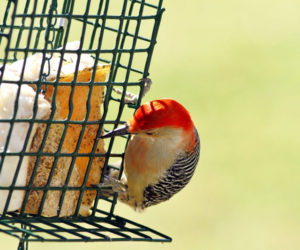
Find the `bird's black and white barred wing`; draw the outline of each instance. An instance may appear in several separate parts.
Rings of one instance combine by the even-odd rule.
[[[196,141],[196,146],[193,151],[183,155],[180,155],[173,164],[171,168],[167,170],[166,174],[160,180],[157,184],[146,187],[144,191],[144,198],[143,207],[145,208],[159,203],[167,200],[172,197],[172,196],[183,188],[189,182],[193,175],[200,156],[200,140],[197,131],[195,127]]]

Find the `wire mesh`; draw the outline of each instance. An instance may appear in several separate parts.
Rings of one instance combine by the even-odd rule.
[[[112,138],[106,146],[105,152],[99,152],[98,146],[101,142],[98,138],[104,129],[112,129],[123,123],[124,112],[133,112],[139,107],[144,89],[144,83],[138,80],[147,77],[161,19],[163,13],[162,0],[66,0],[62,1],[52,0],[7,0],[0,3],[0,83],[17,86],[11,117],[0,117],[0,124],[7,126],[7,134],[0,139],[4,142],[0,150],[0,192],[6,194],[0,218],[0,231],[18,238],[22,243],[30,241],[106,241],[123,240],[170,241],[170,238],[158,232],[129,220],[114,215],[114,210],[117,200],[117,194],[112,198],[102,197],[100,189],[88,184],[89,176],[95,159],[103,159],[102,174],[109,168],[115,168],[122,175],[124,152],[128,137],[117,139]],[[36,93],[32,101],[32,116],[19,118],[18,113],[20,109],[22,92],[25,85],[33,88]],[[68,100],[68,113],[64,119],[56,119],[58,93],[61,86],[69,87]],[[100,86],[105,88],[100,120],[89,119],[92,112],[91,101],[93,94]],[[34,185],[34,180],[38,173],[39,166],[45,157],[52,158],[49,174],[46,183],[41,186]],[[57,215],[50,218],[42,216],[48,195],[52,192],[59,192],[59,201],[57,205]],[[70,186],[77,158],[87,159],[87,166],[80,186]],[[65,183],[56,186],[51,182],[61,158],[69,158],[69,167],[66,171]],[[38,118],[40,92],[45,95],[51,91],[51,113],[47,119]],[[59,216],[69,191],[79,195],[72,216],[66,217]],[[51,127],[55,124],[62,126],[60,140],[56,150],[52,152],[47,151],[47,138],[51,137]],[[68,130],[74,126],[81,126],[73,151],[69,152],[64,150],[64,142],[68,136]],[[95,139],[89,152],[81,152],[81,145],[85,139],[85,131],[92,126],[96,126],[97,130]],[[38,151],[33,152],[29,150],[32,135],[37,124],[45,127]],[[41,194],[41,202],[35,215],[26,213],[26,207],[32,191]],[[80,80],[81,62],[87,55],[93,58],[92,70],[88,81]],[[16,159],[16,165],[9,185],[1,185],[1,175],[5,171],[6,161]],[[74,69],[72,79],[64,80],[62,71],[65,59],[71,55],[75,55]],[[11,141],[13,141],[15,131],[25,123],[27,127],[24,134],[24,143],[19,142],[20,150],[10,150]],[[35,158],[31,175],[26,185],[17,183],[27,160]],[[94,201],[90,208],[90,214],[86,217],[80,216],[80,210],[87,191],[94,192]],[[28,79],[26,66],[32,62],[31,55],[39,55],[40,61],[35,79]],[[4,77],[6,71],[13,62],[22,62],[18,79]],[[10,206],[16,192],[24,192],[24,197],[21,207],[16,211],[11,211]],[[100,81],[97,77],[98,63],[109,64],[109,74],[106,79]],[[86,100],[83,104],[75,103],[77,86],[87,87]],[[136,103],[129,104],[125,101],[127,89],[136,93],[138,98]],[[72,119],[78,105],[83,105],[86,113],[83,119]],[[56,66],[55,74],[51,73],[53,62],[58,56],[60,58]],[[114,86],[122,89],[122,94],[118,95],[113,92]],[[68,42],[78,41],[76,48],[68,47]],[[121,159],[120,167],[115,167],[110,163]],[[104,177],[100,176],[98,182]]]
[[[37,241],[53,242],[68,241],[78,242],[83,241],[87,242],[92,241],[156,241],[161,242],[162,240],[169,241],[169,237],[152,229],[127,219],[117,216],[111,215],[104,211],[97,209],[97,213],[93,218],[89,217],[63,218],[36,218],[32,216],[28,216],[25,218],[21,218],[16,214],[10,212],[10,219],[2,220],[0,221],[1,231],[19,239],[26,238],[26,240],[34,242]]]

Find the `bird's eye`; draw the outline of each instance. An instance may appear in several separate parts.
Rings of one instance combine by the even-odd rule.
[[[153,135],[153,132],[146,132],[147,135]]]

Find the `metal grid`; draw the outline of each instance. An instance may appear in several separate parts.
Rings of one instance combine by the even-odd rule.
[[[16,213],[10,213],[9,219],[1,220],[0,225],[2,226],[1,231],[24,241],[43,241],[51,242],[70,241],[74,242],[103,241],[155,241],[161,242],[162,240],[167,241],[171,240],[169,237],[154,230],[127,219],[117,216],[111,215],[104,211],[97,209],[97,213],[93,218],[89,217],[57,218],[41,218],[37,219],[34,217],[29,215],[25,218],[21,218]]]
[[[27,241],[120,241],[128,240],[147,241],[170,241],[170,238],[153,230],[123,218],[113,215],[117,199],[117,194],[112,198],[102,197],[98,188],[85,186],[93,157],[105,157],[104,171],[111,167],[110,162],[118,160],[123,160],[127,137],[116,139],[112,138],[107,146],[107,153],[101,154],[96,152],[97,139],[90,154],[79,153],[78,149],[84,133],[80,134],[76,149],[73,153],[60,152],[61,146],[56,153],[46,153],[41,151],[33,153],[26,150],[30,132],[35,123],[56,124],[61,123],[65,125],[60,145],[62,145],[66,133],[66,129],[69,124],[80,124],[83,130],[89,124],[99,124],[98,136],[103,128],[112,129],[123,123],[122,116],[124,110],[135,110],[140,106],[144,84],[137,79],[147,77],[161,19],[163,13],[162,0],[67,0],[63,1],[51,0],[7,0],[0,3],[0,69],[0,84],[6,65],[20,59],[26,60],[31,54],[42,53],[41,69],[48,65],[54,53],[60,53],[62,57],[69,53],[76,53],[79,59],[82,54],[91,54],[95,60],[91,82],[59,82],[59,86],[71,86],[70,100],[72,100],[74,86],[90,86],[89,97],[94,86],[105,86],[105,96],[102,108],[103,112],[101,121],[73,121],[69,118],[65,120],[54,120],[54,111],[48,120],[37,120],[35,113],[31,119],[16,119],[18,105],[16,100],[14,114],[11,119],[1,119],[0,122],[7,122],[11,124],[7,139],[9,141],[14,123],[26,122],[30,125],[23,150],[19,152],[7,152],[8,142],[0,153],[0,173],[6,156],[16,156],[20,158],[11,187],[0,186],[0,190],[8,190],[9,194],[4,210],[0,217],[0,231],[20,239],[21,249]],[[26,156],[36,156],[37,160],[33,172],[35,172],[41,156],[66,157],[72,157],[71,169],[77,156],[90,158],[83,185],[79,187],[60,187],[50,186],[51,174],[47,185],[43,187],[33,187],[32,182],[27,186],[16,186],[16,179],[21,167],[22,159]],[[40,216],[48,190],[58,190],[63,192],[60,201],[61,207],[66,190],[78,190],[80,194],[74,216],[67,218],[47,218]],[[17,101],[20,94],[20,86],[24,84],[34,85],[37,93],[33,110],[37,110],[38,92],[47,91],[47,86],[58,86],[58,80],[52,81],[47,80],[50,71],[41,70],[38,81],[27,81],[23,79],[24,67],[19,81],[4,81],[7,83],[18,84]],[[43,190],[44,195],[38,215],[29,215],[24,212],[25,204],[31,190]],[[79,217],[79,210],[83,194],[87,190],[97,190],[97,195],[89,217]],[[17,190],[25,190],[25,196],[23,206],[19,212],[7,212],[12,193]],[[111,70],[107,82],[95,82],[95,70],[98,63],[111,63]],[[125,104],[125,94],[127,90],[134,92],[139,96],[137,104]],[[80,46],[78,50],[66,50],[66,43],[75,40],[80,41]],[[114,95],[112,89],[116,86],[123,90],[121,96]],[[74,75],[75,80],[77,76],[79,64],[78,58]],[[117,153],[113,149],[116,144],[122,144]],[[58,68],[56,79],[59,79],[62,61]],[[55,109],[55,98],[53,98],[51,109]],[[73,113],[72,106],[77,104],[71,103],[69,112]],[[44,140],[48,137],[49,128],[45,133]],[[123,163],[121,165],[119,176],[121,176]],[[55,169],[56,160],[51,169]],[[66,178],[69,180],[71,170]],[[87,115],[90,111],[87,104]]]

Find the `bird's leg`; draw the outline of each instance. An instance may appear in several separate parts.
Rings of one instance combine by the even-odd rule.
[[[104,182],[99,184],[98,186],[101,187],[107,187],[111,188],[114,192],[121,193],[126,193],[128,188],[127,185],[116,179],[110,176],[105,176],[104,178]]]
[[[136,104],[138,100],[139,96],[134,94],[130,92],[126,92],[125,95],[125,103],[128,104]],[[143,98],[150,89],[152,82],[150,78],[143,78],[139,80],[144,83],[144,87],[142,95]],[[113,86],[113,91],[120,95],[124,92],[123,91],[114,87]]]

